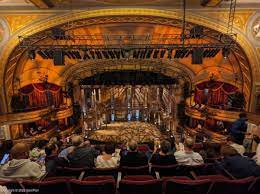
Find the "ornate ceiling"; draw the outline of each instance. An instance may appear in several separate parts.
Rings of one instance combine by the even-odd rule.
[[[3,54],[0,53],[0,77],[6,84],[0,83],[0,86],[5,85],[5,91],[1,91],[2,94],[12,95],[14,87],[17,87],[17,80],[20,80],[20,85],[25,85],[31,81],[36,82],[40,74],[49,74],[50,81],[58,84],[62,84],[61,77],[76,72],[85,77],[84,68],[95,64],[91,62],[83,62],[67,61],[68,64],[64,67],[54,67],[51,61],[44,61],[39,57],[34,61],[27,61],[26,56],[18,52],[10,56],[10,54],[18,43],[17,35],[28,35],[37,33],[48,28],[68,22],[72,20],[86,20],[85,27],[77,27],[73,32],[79,34],[84,33],[92,35],[97,34],[138,34],[142,35],[153,34],[166,34],[175,33],[181,29],[175,27],[174,19],[182,19],[182,8],[180,1],[164,0],[143,1],[105,0],[51,0],[55,7],[44,11],[32,8],[32,4],[28,1],[14,1],[0,0],[0,7],[3,11],[0,12],[0,24],[5,27],[0,28],[0,42],[2,36],[7,46],[0,50]],[[238,76],[236,84],[246,82],[248,86],[254,83],[250,74],[254,74],[253,79],[260,81],[259,64],[256,59],[257,57],[257,49],[252,46],[255,42],[255,39],[249,39],[248,35],[248,29],[257,24],[254,22],[250,23],[252,17],[256,15],[257,11],[257,5],[255,9],[238,9],[234,21],[234,31],[238,34],[237,40],[248,56],[240,56],[242,64],[238,65],[234,56],[231,57],[232,63],[225,61],[219,56],[212,60],[206,60],[203,66],[186,65],[190,63],[190,59],[185,59],[181,61],[167,61],[162,65],[172,67],[183,67],[197,75],[196,81],[200,81],[209,76],[213,72],[217,75],[219,79],[224,79],[228,82],[234,82],[234,76]],[[214,8],[203,8],[198,6],[199,0],[196,1],[188,0],[188,3],[192,1],[195,9],[187,12],[187,21],[199,24],[204,25],[217,31],[225,32],[228,15],[228,9]],[[245,2],[252,3],[256,3],[257,1],[238,1],[238,3],[246,7]],[[83,10],[72,10],[71,3],[77,7]],[[248,95],[252,90],[250,87],[246,88]],[[15,11],[17,6],[21,7],[19,12]],[[85,10],[84,5],[88,6],[89,10]],[[250,34],[255,37],[256,36],[251,30]],[[151,6],[155,9],[147,9],[148,6]],[[250,62],[250,66],[247,65],[248,58]],[[156,20],[153,16],[160,16]],[[111,60],[108,65],[114,64]],[[107,9],[101,10],[101,8],[111,8]],[[113,10],[113,6],[118,6]],[[131,5],[127,4],[131,1]],[[189,4],[190,8],[193,4]]]

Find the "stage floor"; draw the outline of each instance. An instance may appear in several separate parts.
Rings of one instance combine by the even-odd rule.
[[[131,140],[135,140],[139,143],[154,141],[161,139],[163,139],[163,137],[161,133],[158,128],[154,125],[148,123],[142,122],[114,122],[116,123],[108,124],[109,125],[103,127],[99,130],[93,131],[90,135],[89,139],[104,142],[119,142],[117,143],[127,142]]]

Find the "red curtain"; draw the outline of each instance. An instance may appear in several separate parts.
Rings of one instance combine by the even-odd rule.
[[[238,88],[230,84],[222,82],[216,81],[207,81],[209,82],[204,82],[197,85],[195,89],[195,102],[198,104],[218,105],[226,105],[228,101],[228,96],[238,91]]]
[[[41,107],[51,105],[55,105],[53,106],[58,107],[63,101],[63,99],[61,87],[51,83],[32,83],[34,84],[27,85],[20,89],[20,93],[25,96],[28,96],[29,100],[29,107]]]

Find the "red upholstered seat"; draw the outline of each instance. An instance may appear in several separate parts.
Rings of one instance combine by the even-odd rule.
[[[205,175],[203,176],[197,176],[196,179],[199,180],[209,179],[212,180],[231,180],[229,178],[223,175]]]
[[[83,181],[99,181],[106,180],[110,180],[114,181],[114,177],[109,175],[105,175],[107,176],[89,176],[83,179]]]
[[[258,178],[255,178],[254,182],[252,184],[249,189],[250,193],[251,194],[259,194],[260,192],[260,177],[256,177]]]
[[[126,175],[149,175],[149,166],[147,165],[143,166],[135,167],[131,167],[123,166],[121,169],[123,174]]]
[[[164,181],[164,186],[165,194],[207,194],[207,193],[209,190],[212,183],[212,181],[208,179],[202,180],[187,180],[175,179],[172,179]]]
[[[66,194],[70,194],[70,191],[68,181],[65,179],[57,179],[59,180],[43,181],[23,181],[22,184],[26,190],[30,191],[34,190],[36,193],[43,194],[59,193]]]
[[[245,194],[249,193],[249,189],[254,180],[254,177],[250,177],[246,178],[237,180],[215,180],[208,194]]]
[[[153,176],[149,175],[127,175],[129,176],[125,176],[123,179],[123,180],[136,181],[142,181],[151,180],[155,180],[155,178]]]
[[[162,194],[162,181],[160,180],[155,179],[155,180],[137,181],[128,180],[124,180],[120,181],[119,188],[120,194]]]
[[[73,194],[115,194],[116,185],[114,180],[109,180],[91,181],[81,181],[74,179],[72,180],[70,180],[70,184]]]

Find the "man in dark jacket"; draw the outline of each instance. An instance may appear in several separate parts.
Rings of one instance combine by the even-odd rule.
[[[234,122],[230,130],[230,135],[234,138],[235,142],[241,145],[243,144],[243,141],[245,137],[245,135],[247,131],[247,121],[248,119],[246,113],[240,113],[239,115],[239,119]]]
[[[140,152],[137,151],[137,143],[135,141],[131,141],[129,144],[129,150],[126,155],[122,155],[120,163],[120,166],[127,166],[132,167],[143,166],[148,164],[148,159],[144,153]]]
[[[241,178],[245,178],[250,176],[254,176],[256,177],[260,176],[260,166],[257,165],[255,161],[247,157],[244,157],[239,154],[234,148],[228,145],[226,145],[221,147],[221,155],[224,157],[222,161],[218,163],[217,164],[218,169],[223,170],[225,169],[226,170],[236,178],[241,179]]]
[[[80,136],[76,136],[72,137],[72,143],[75,148],[73,152],[68,155],[68,159],[71,166],[74,167],[87,167],[91,168],[95,166],[94,160],[97,156],[98,154],[96,150],[92,147],[91,147],[89,142],[83,142],[83,138]]]

